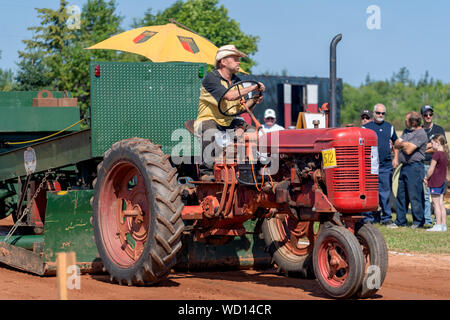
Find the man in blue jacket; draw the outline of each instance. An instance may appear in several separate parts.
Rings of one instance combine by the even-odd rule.
[[[395,225],[392,220],[391,211],[390,197],[392,186],[392,180],[393,170],[398,164],[398,150],[394,149],[394,159],[392,159],[391,154],[392,146],[398,138],[393,125],[386,121],[385,122],[386,108],[383,104],[375,104],[373,111],[373,121],[366,124],[362,127],[373,130],[377,134],[378,140],[379,172],[379,203],[381,210],[381,217],[379,211],[367,212],[365,221],[377,223],[379,222],[390,227]]]

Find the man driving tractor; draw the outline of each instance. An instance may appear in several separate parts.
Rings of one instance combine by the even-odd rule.
[[[235,75],[240,71],[240,58],[248,56],[240,51],[233,45],[225,45],[218,49],[215,59],[215,69],[207,74],[203,81],[199,101],[198,116],[194,124],[194,129],[197,134],[202,137],[202,162],[199,168],[201,180],[206,181],[210,181],[214,179],[213,172],[215,155],[213,150],[205,156],[204,151],[208,145],[215,142],[215,133],[220,132],[224,132],[229,129],[235,130],[239,129],[245,130],[250,126],[241,118],[225,115],[220,109],[229,111],[233,109],[242,108],[240,104],[240,98],[248,94],[253,91],[259,91],[261,94],[254,97],[246,102],[248,108],[262,102],[262,92],[266,91],[262,82],[244,88],[237,87],[238,90],[227,90],[242,79]]]

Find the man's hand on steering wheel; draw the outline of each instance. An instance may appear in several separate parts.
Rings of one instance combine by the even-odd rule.
[[[261,92],[265,92],[265,87],[263,83],[262,82],[258,82],[259,85],[258,90]]]
[[[247,111],[241,108],[244,102],[248,108],[253,108],[257,104],[261,103],[263,98],[263,92],[265,91],[265,87],[263,83],[250,80],[245,80],[234,84],[228,88],[222,96],[219,101],[219,110],[223,115],[230,116],[237,116]],[[222,105],[222,100],[233,100],[237,102],[233,104]],[[248,98],[248,94],[252,92],[251,98]],[[248,84],[250,85],[243,85]],[[221,108],[226,107],[223,109]]]
[[[263,98],[263,92],[265,91],[265,87],[263,83],[259,82],[258,83],[257,87],[256,85],[255,93],[252,99],[252,100],[249,101],[248,106],[249,107],[251,108],[255,106],[253,105],[259,104],[262,102]]]
[[[256,90],[260,91],[259,92],[259,94],[256,94],[253,98],[253,104],[258,104],[262,102],[263,98],[263,92],[265,92],[265,87],[263,83],[262,82],[258,82],[259,86],[258,85]]]

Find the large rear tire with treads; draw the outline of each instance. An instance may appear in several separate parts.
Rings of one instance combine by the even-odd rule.
[[[97,177],[94,181],[94,194],[91,200],[93,211],[92,221],[94,232],[94,236],[100,257],[106,270],[111,276],[111,280],[121,284],[138,285],[156,283],[164,279],[176,263],[176,256],[181,247],[181,235],[184,228],[184,224],[181,218],[181,212],[183,208],[177,181],[177,170],[170,165],[169,156],[163,154],[160,147],[153,144],[149,139],[132,138],[117,142],[109,150],[105,152],[103,161],[97,166]]]
[[[305,278],[313,278],[314,274],[312,268],[312,252],[315,236],[313,229],[313,222],[305,221],[300,221],[290,216],[286,215],[282,217],[276,217],[269,219],[265,219],[262,225],[262,230],[268,251],[278,268],[278,271],[287,275],[298,275]]]

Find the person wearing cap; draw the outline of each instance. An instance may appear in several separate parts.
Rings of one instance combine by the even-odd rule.
[[[248,56],[240,51],[233,45],[225,45],[218,49],[215,59],[215,69],[208,73],[203,80],[199,99],[198,116],[194,123],[194,129],[196,133],[202,137],[202,162],[199,168],[201,180],[213,180],[213,171],[215,154],[215,150],[207,151],[207,147],[214,144],[216,134],[210,134],[216,132],[224,132],[230,129],[235,130],[239,128],[246,130],[249,126],[242,118],[227,116],[223,115],[219,110],[219,103],[223,95],[222,103],[232,106],[235,105],[240,96],[244,96],[253,91],[257,90],[261,92],[265,91],[264,83],[259,82],[259,88],[256,84],[244,88],[240,86],[240,90],[230,90],[225,94],[228,88],[241,80],[236,74],[240,69],[240,58]],[[258,103],[262,103],[262,94],[255,99],[249,100],[247,104],[249,108]],[[223,110],[227,110],[227,107],[222,107]]]
[[[369,122],[372,121],[372,115],[370,111],[368,110],[363,110],[360,115],[361,121],[361,126],[363,126]]]
[[[392,220],[390,198],[392,187],[392,182],[393,170],[398,164],[398,150],[394,150],[394,160],[391,156],[391,141],[393,145],[398,138],[394,126],[385,120],[386,108],[384,105],[379,103],[375,105],[373,109],[374,113],[373,121],[366,123],[363,128],[371,129],[377,134],[378,140],[378,149],[379,171],[378,177],[379,187],[379,203],[381,210],[381,218],[379,211],[374,211],[369,213],[365,213],[366,217],[363,221],[368,222],[382,223],[387,226],[393,226],[394,224]]]
[[[269,108],[265,110],[264,115],[264,124],[262,124],[262,128],[264,132],[264,133],[273,132],[277,131],[284,130],[284,127],[280,126],[281,125],[276,124],[276,114],[275,110]],[[262,134],[261,130],[260,132],[260,136]]]
[[[445,132],[443,128],[437,124],[433,123],[433,114],[434,116],[433,106],[429,105],[426,105],[421,108],[421,115],[424,122],[422,126],[426,133],[428,137],[428,141],[425,155],[424,164],[424,168],[425,172],[428,172],[434,151],[431,145],[431,140],[432,136],[439,134],[445,138]],[[428,187],[424,185],[425,208],[424,206],[425,225],[432,225],[433,223],[431,216],[431,211],[430,192]]]

